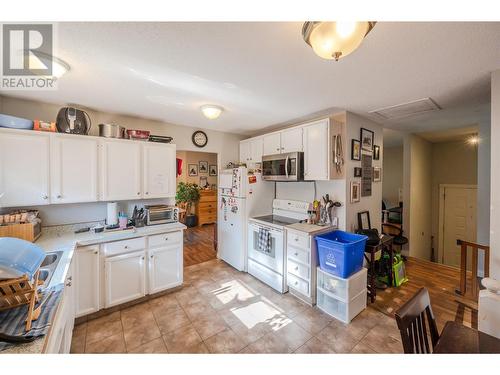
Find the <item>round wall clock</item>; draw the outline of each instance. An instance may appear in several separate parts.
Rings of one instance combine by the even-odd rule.
[[[208,138],[205,132],[201,131],[195,131],[192,136],[192,141],[194,144],[196,146],[202,148],[200,147],[205,147],[208,141]]]

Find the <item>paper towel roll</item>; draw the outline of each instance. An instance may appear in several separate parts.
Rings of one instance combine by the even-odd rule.
[[[109,225],[114,225],[118,224],[118,207],[117,202],[110,202],[108,203],[107,204],[107,215],[106,224]]]

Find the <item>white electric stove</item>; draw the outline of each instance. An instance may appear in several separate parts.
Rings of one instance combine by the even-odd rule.
[[[307,202],[276,199],[273,202],[273,208],[272,215],[254,217],[249,219],[248,232],[248,273],[252,275],[281,293],[287,292],[286,271],[285,236],[285,226],[296,223],[306,221],[310,204]],[[271,237],[271,246],[270,251],[263,251],[259,249],[259,231],[261,227],[269,230]]]

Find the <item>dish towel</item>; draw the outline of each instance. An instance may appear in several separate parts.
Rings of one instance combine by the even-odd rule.
[[[266,228],[259,228],[259,234],[258,249],[263,252],[268,253],[272,252],[271,251],[271,235],[270,231]]]
[[[64,284],[60,284],[53,287],[45,289],[41,294],[39,302],[35,307],[42,303],[41,312],[38,319],[32,321],[32,327],[29,332],[25,332],[28,305],[24,305],[14,308],[6,310],[0,312],[0,332],[14,336],[32,336],[37,337],[45,335],[47,333],[52,322],[61,298]],[[0,341],[0,351],[4,350],[16,344]]]

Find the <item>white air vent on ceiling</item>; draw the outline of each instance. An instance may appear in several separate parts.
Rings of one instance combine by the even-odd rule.
[[[430,98],[424,98],[410,102],[387,107],[382,108],[371,111],[368,113],[376,114],[380,116],[385,119],[393,119],[407,117],[420,114],[427,112],[442,109]]]

